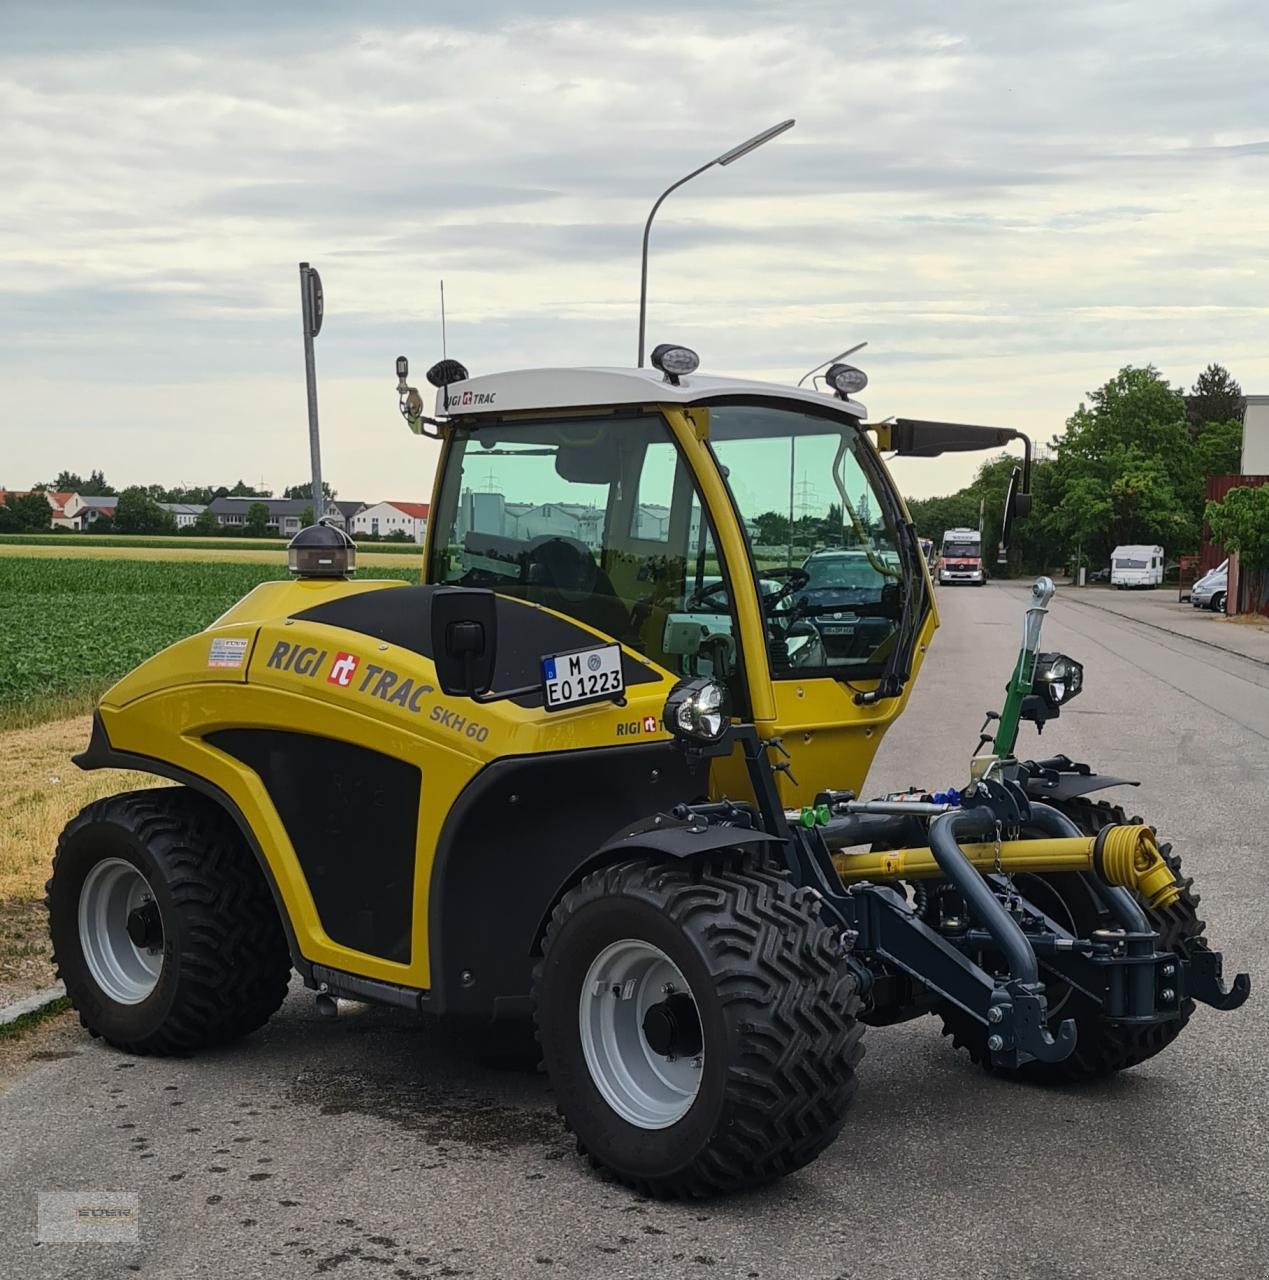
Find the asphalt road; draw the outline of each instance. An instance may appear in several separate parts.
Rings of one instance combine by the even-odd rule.
[[[65,1026],[34,1036],[20,1075],[0,1099],[0,1276],[62,1276],[355,1277],[800,1277],[1248,1277],[1269,1274],[1269,1030],[1266,1025],[1269,775],[1269,669],[1058,599],[1045,639],[1087,663],[1087,690],[1027,753],[1066,752],[1143,783],[1125,799],[1178,844],[1201,889],[1212,941],[1260,984],[1243,1010],[1222,1016],[1202,1007],[1182,1038],[1159,1058],[1099,1086],[1047,1091],[992,1080],[952,1050],[933,1020],[868,1033],[858,1102],[842,1138],[811,1168],[761,1193],[701,1204],[653,1204],[598,1179],[572,1154],[540,1076],[478,1065],[471,1041],[449,1027],[420,1028],[374,1009],[319,1023],[311,997],[298,989],[268,1028],[238,1047],[185,1062],[125,1058]],[[1017,587],[943,590],[944,623],[906,717],[884,744],[871,783],[874,789],[961,782],[984,707],[997,705],[1019,632],[1023,596]],[[36,1193],[77,1189],[128,1191],[140,1196],[140,1245],[34,1245]]]

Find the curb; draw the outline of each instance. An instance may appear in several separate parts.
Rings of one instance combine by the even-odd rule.
[[[1269,661],[1220,644],[1212,640],[1203,639],[1108,607],[1067,595],[1060,597],[1063,603],[1072,603],[1128,622],[1137,624],[1170,636],[1212,649],[1263,667],[1269,667]]]
[[[0,1027],[10,1024],[25,1016],[42,1011],[66,995],[64,984],[60,983],[54,985],[7,1006],[0,1010]]]

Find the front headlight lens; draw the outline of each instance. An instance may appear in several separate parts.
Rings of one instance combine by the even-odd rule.
[[[1077,695],[1082,689],[1083,669],[1081,664],[1068,656],[1056,653],[1042,653],[1037,655],[1033,691],[1041,695],[1054,707],[1058,707]]]
[[[721,738],[729,723],[728,693],[725,687],[708,676],[680,682],[671,692],[665,705],[663,722],[667,730],[679,738],[712,743]]]

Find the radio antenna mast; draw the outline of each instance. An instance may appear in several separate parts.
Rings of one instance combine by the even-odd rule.
[[[444,283],[442,277],[439,282],[442,337],[442,367],[445,371],[446,375],[443,385],[443,396],[446,409],[448,412],[448,367]]]

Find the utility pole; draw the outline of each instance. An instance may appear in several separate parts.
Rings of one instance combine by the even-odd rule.
[[[314,339],[320,333],[324,311],[323,290],[318,272],[307,263],[299,263],[304,347],[311,470],[311,488],[314,523],[320,523],[325,511],[324,492],[322,484],[314,345]]]

